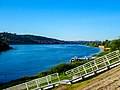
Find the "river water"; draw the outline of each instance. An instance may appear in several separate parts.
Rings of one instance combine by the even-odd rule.
[[[101,49],[93,47],[89,47],[84,45],[74,44],[59,44],[55,45],[56,44],[52,45],[11,45],[14,49],[4,52],[0,53],[0,82],[8,82],[8,81],[16,79],[22,77],[22,76],[38,74],[37,73],[43,70],[47,70],[52,66],[54,66],[60,63],[65,62],[69,62],[72,57],[77,56],[79,57],[90,56],[97,53],[101,52]]]

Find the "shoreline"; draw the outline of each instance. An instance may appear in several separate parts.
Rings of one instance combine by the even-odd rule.
[[[55,67],[54,68],[57,68],[59,65],[68,65],[69,64],[69,65],[72,65],[72,63],[69,62],[59,63],[56,65],[50,67],[48,70],[43,70],[39,72],[37,74],[34,74],[34,75],[28,75],[28,76],[26,76],[25,75],[21,77],[28,78],[27,81],[29,78],[35,78],[37,74],[43,74],[49,72],[51,70],[51,68]],[[19,78],[14,80],[12,80],[8,82],[3,82],[3,83],[12,83],[12,82],[21,81],[21,79],[23,79],[23,78]],[[87,62],[87,60],[84,60],[83,62],[81,61],[79,63],[84,63],[84,62]],[[101,49],[99,48],[100,49],[98,53],[100,53],[101,52]],[[96,54],[96,53],[90,55],[93,55]],[[86,45],[83,46],[87,47]],[[61,69],[64,69],[64,68],[61,68]],[[88,46],[89,47],[89,46]],[[89,60],[88,60],[89,61]],[[26,80],[26,79],[25,79]]]
[[[58,64],[60,64],[60,63],[70,63],[70,60],[73,57],[67,56],[67,57],[70,57],[70,58],[67,58],[67,60],[66,59],[64,60],[64,57],[63,59],[62,62],[59,63],[51,64],[51,65],[49,65],[49,67],[47,69],[43,69],[38,72],[36,72],[35,74],[31,74],[29,76],[35,75],[36,73],[42,72],[42,71],[46,71],[49,70],[52,66],[57,66]],[[97,48],[95,46],[96,50],[95,51],[93,51],[93,53],[87,55],[87,56],[91,56],[101,52],[101,51],[99,48]],[[19,46],[18,49],[17,48],[13,47],[14,49],[11,52],[15,52],[13,51],[14,50],[16,51],[19,50]],[[81,45],[80,43],[79,45],[76,46],[79,46],[80,45],[80,46],[89,47],[89,46],[86,46],[86,45]],[[95,51],[99,51],[97,53],[94,53]],[[71,44],[66,44],[66,45],[71,45]],[[82,58],[85,54],[82,55]],[[22,77],[22,76],[26,76],[26,75],[23,75],[21,76]],[[82,47],[78,47],[78,49]],[[76,47],[73,47],[73,48],[76,48]],[[74,45],[76,45],[75,43]],[[71,48],[70,46],[69,48]],[[94,48],[93,46],[92,48]],[[81,50],[80,52],[82,52]],[[79,54],[76,54],[79,55]],[[28,73],[29,73],[29,70]],[[8,75],[9,78],[9,75]],[[57,45],[58,45],[58,44]],[[73,45],[73,44],[72,44]],[[15,45],[16,46],[16,45]],[[39,46],[39,45],[38,45]],[[20,46],[21,47],[21,46]],[[38,48],[38,47],[37,48]],[[91,47],[90,47],[91,48]],[[88,48],[89,49],[89,48]],[[93,50],[94,50],[94,49]],[[79,50],[78,50],[79,51]],[[9,52],[9,51],[8,51]],[[46,61],[47,62],[47,61]],[[34,72],[35,72],[35,71]],[[14,80],[14,79],[13,80]]]

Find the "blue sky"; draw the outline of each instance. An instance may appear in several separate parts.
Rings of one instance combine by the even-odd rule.
[[[97,40],[114,39],[118,36],[120,35],[120,1],[118,0],[0,0],[0,31],[4,31],[16,33],[21,34],[31,34],[43,36],[51,37],[63,40]]]

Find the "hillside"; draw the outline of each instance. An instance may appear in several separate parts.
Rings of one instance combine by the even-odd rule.
[[[96,42],[89,43],[86,45],[96,47],[101,46],[101,45],[106,47],[110,47],[110,45],[111,41],[108,40],[104,40],[106,41]]]
[[[5,42],[1,40],[0,41],[0,52],[3,51],[8,50],[13,48],[11,47]]]
[[[55,90],[71,90],[72,87],[72,90],[120,90],[120,74],[119,76],[120,72],[120,65],[114,68],[99,75],[98,76],[88,80],[82,82],[69,85],[64,85],[54,89]]]
[[[64,42],[56,39],[54,39],[40,36],[28,35],[19,35],[5,32],[4,33],[0,33],[1,38],[7,42],[7,43],[12,44],[55,44],[62,43]]]
[[[112,51],[116,50],[120,50],[120,38],[112,40],[111,41],[107,40],[106,40],[102,42],[91,42],[86,45],[96,47],[103,46],[106,48],[111,48]]]
[[[87,83],[87,84],[82,86],[77,89],[78,90],[120,90],[120,66],[119,66],[117,67],[116,67],[106,72],[95,78],[93,78],[91,82]]]
[[[2,32],[1,34],[0,32],[0,37],[3,38],[1,39],[5,41],[9,44],[86,44],[92,42],[94,41],[66,41],[50,38],[45,37],[41,36],[29,35],[19,35],[11,33],[6,32]]]

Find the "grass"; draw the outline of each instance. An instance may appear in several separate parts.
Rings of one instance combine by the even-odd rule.
[[[17,84],[25,82],[36,78],[40,78],[40,76],[46,76],[49,72],[51,74],[52,73],[57,71],[55,70],[59,70],[62,72],[59,72],[60,76],[59,74],[60,80],[71,79],[72,79],[72,77],[68,78],[67,75],[65,75],[66,67],[67,69],[68,70],[81,65],[87,62],[90,62],[86,60],[84,61],[82,61],[78,63],[74,62],[76,63],[66,63],[60,64],[56,66],[51,68],[50,70],[42,72],[32,77],[25,77],[14,81],[10,82],[4,84],[4,83],[0,85],[0,90],[2,90],[4,88],[16,85]],[[86,79],[84,80],[86,81],[81,81],[78,83],[70,85],[60,86],[66,89],[63,90],[71,90],[72,87],[72,90],[75,90],[76,88],[77,87],[87,83],[91,81],[92,80],[91,77],[90,78]],[[88,70],[85,70],[88,72],[92,72],[92,68],[91,68],[88,67],[90,67],[89,63],[84,65],[87,65],[84,67]],[[110,60],[110,63],[116,62],[118,59],[119,58],[115,58],[112,60]],[[103,67],[104,65],[105,67],[105,63],[98,65],[98,69],[99,68]],[[85,71],[84,72],[83,67],[80,67],[82,72],[81,73],[82,75],[85,74]],[[93,66],[93,69],[96,69],[96,66]],[[97,62],[98,60],[98,64],[100,63],[98,59]],[[65,69],[65,70],[63,73],[63,69]],[[93,77],[97,76],[95,75],[93,76],[92,77]],[[108,64],[107,61],[106,64]],[[90,68],[89,69],[88,69],[86,68]],[[31,88],[33,88],[32,86]]]
[[[2,90],[2,89],[17,85],[25,82],[31,81],[31,80],[46,76],[47,75],[58,72],[60,75],[60,80],[62,80],[66,78],[67,78],[67,77],[64,72],[67,70],[68,70],[75,67],[83,64],[89,61],[87,60],[82,60],[79,62],[66,63],[62,63],[50,68],[48,71],[43,71],[33,76],[25,76],[19,79],[11,81],[6,83],[2,83],[1,81],[0,86],[0,90]]]
[[[101,74],[101,73],[97,74],[96,74],[90,77],[85,79],[73,84],[65,85],[61,85],[53,89],[54,90],[58,90],[56,89],[61,90],[72,90],[70,89],[75,90],[77,90],[77,88],[86,84],[92,81],[94,77],[95,77]],[[103,73],[103,72],[102,71],[102,73]]]
[[[79,87],[83,86],[89,83],[94,80],[94,78],[100,75],[105,72],[107,71],[105,69],[105,71],[95,74],[94,75],[84,79],[76,83],[67,85],[61,85],[51,90],[72,90],[70,89],[75,90],[79,89]]]
[[[105,72],[106,72],[106,70],[98,74],[96,74],[83,80],[73,84],[67,85],[62,85],[55,88],[52,90],[72,90],[70,89],[74,90],[77,90],[79,87],[84,85],[92,81],[94,77],[95,77]],[[112,60],[109,62],[114,63],[120,59],[116,58]],[[100,65],[100,68],[104,66],[105,65]]]

